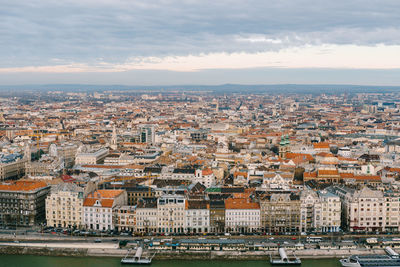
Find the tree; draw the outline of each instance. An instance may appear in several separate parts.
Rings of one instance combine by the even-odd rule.
[[[275,145],[270,149],[274,154],[278,154],[279,152],[279,147]]]
[[[331,147],[330,148],[330,152],[335,155],[338,153],[338,147],[337,146],[333,146]]]

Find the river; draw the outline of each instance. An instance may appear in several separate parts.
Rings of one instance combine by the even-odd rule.
[[[120,263],[120,259],[116,258],[80,257],[59,257],[41,256],[19,255],[0,255],[0,267],[11,267],[107,267],[122,266]],[[161,261],[154,260],[151,266],[154,267],[231,267],[262,267],[271,266],[265,261],[244,261],[222,260],[215,260],[211,261],[201,260],[195,260],[191,261],[187,260],[159,260]],[[310,260],[305,259],[301,261],[303,267],[339,267],[340,265],[338,259],[332,259]]]

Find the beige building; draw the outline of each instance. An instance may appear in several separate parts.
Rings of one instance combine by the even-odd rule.
[[[18,159],[12,162],[4,163],[0,163],[0,181],[5,180],[12,178],[18,178],[22,177],[25,173],[27,159],[25,158],[21,159]]]
[[[261,228],[264,232],[269,233],[274,233],[299,232],[300,228],[300,196],[292,193],[274,193],[271,195],[265,196],[260,200],[261,220]]]
[[[342,203],[343,216],[342,223],[345,228],[350,231],[375,232],[398,232],[400,229],[400,215],[399,211],[400,207],[400,196],[392,193],[387,193],[377,190],[373,190],[365,186],[365,187],[360,190],[355,190],[345,187],[334,187],[332,188],[341,199]]]
[[[72,183],[63,183],[58,185],[52,189],[50,194],[46,197],[46,215],[47,225],[57,227],[73,227],[82,228],[82,216],[84,196],[84,189]]]
[[[105,159],[109,152],[108,149],[104,148],[102,148],[98,150],[93,152],[78,152],[75,159],[75,163],[76,165],[95,164],[99,163]]]
[[[184,233],[185,209],[185,197],[182,195],[170,194],[166,194],[158,198],[157,207],[157,213],[158,217],[157,220],[157,224],[158,232],[165,233]]]
[[[157,201],[139,201],[136,210],[136,231],[142,233],[157,232],[157,227],[158,220],[157,212],[158,214],[157,207]]]
[[[115,206],[113,210],[114,217],[115,221],[114,224],[118,231],[127,231],[134,232],[136,229],[136,220],[135,213],[136,215],[136,210],[134,206]]]
[[[336,232],[340,230],[341,218],[341,203],[339,197],[329,192],[325,191],[320,191],[316,192],[307,188],[306,190],[302,191],[300,198],[301,204],[301,216],[300,220],[301,232]]]

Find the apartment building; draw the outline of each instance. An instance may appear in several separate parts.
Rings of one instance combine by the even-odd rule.
[[[122,232],[123,231],[127,231],[132,232],[136,231],[136,207],[134,206],[129,206],[125,205],[123,206],[117,206],[113,208],[114,225],[117,230]]]
[[[150,198],[143,200],[139,201],[137,206],[136,209],[136,231],[142,233],[153,233],[157,232],[158,217],[157,200],[156,198]]]
[[[365,186],[361,190],[356,190],[345,187],[336,186],[329,189],[336,193],[341,198],[343,214],[342,219],[342,224],[343,228],[349,231],[370,232],[398,232],[400,229],[400,217],[399,213],[400,203],[400,198],[398,194],[390,193],[391,192],[384,193],[383,191],[371,189]]]
[[[46,217],[47,225],[56,227],[81,228],[82,226],[82,216],[84,196],[84,189],[72,183],[62,183],[52,188],[51,193],[47,196],[46,201]]]
[[[109,152],[109,150],[105,148],[102,148],[98,150],[93,152],[81,152],[77,153],[75,160],[75,164],[78,165],[83,165],[88,164],[88,165],[92,164],[96,164],[101,162],[107,156]]]
[[[300,228],[300,209],[301,203],[299,195],[292,193],[273,193],[273,194],[264,196],[260,199],[261,219],[261,228],[264,232],[269,233],[274,233],[299,232]]]
[[[340,230],[341,220],[341,204],[339,196],[336,195],[324,190],[325,191],[318,191],[317,193],[319,198],[319,202],[316,206],[316,218],[314,226],[317,232],[337,232]]]
[[[28,181],[20,180],[18,181],[14,181],[4,182],[0,184],[0,225],[7,226],[23,226],[25,227],[37,225],[44,222],[46,217],[45,214],[45,199],[51,188],[46,183],[39,181]]]
[[[29,160],[26,158],[20,158],[18,157],[13,160],[7,160],[6,158],[0,159],[0,181],[6,180],[9,179],[14,179],[22,177],[25,174],[26,164]]]
[[[254,232],[259,230],[260,226],[260,207],[259,203],[251,202],[249,198],[229,198],[225,200],[225,227],[227,232],[242,233]]]
[[[225,204],[224,200],[211,200],[210,203],[210,232],[219,233],[223,233],[225,230]]]
[[[165,233],[184,233],[185,212],[186,200],[183,195],[171,194],[166,194],[158,197],[157,208],[157,216],[158,214],[157,223],[158,232]]]
[[[327,191],[314,191],[309,189],[305,189],[305,190],[301,192],[300,198],[301,204],[301,227],[300,232],[310,232],[314,231],[319,232],[337,232],[340,230],[341,220],[341,203],[339,197]]]
[[[202,200],[187,200],[185,207],[185,224],[184,228],[186,233],[207,233],[210,229],[210,215],[209,202]]]
[[[87,229],[98,230],[114,230],[113,210],[115,206],[122,206],[127,204],[127,195],[125,190],[96,190],[88,195],[85,199],[83,205],[83,223]]]

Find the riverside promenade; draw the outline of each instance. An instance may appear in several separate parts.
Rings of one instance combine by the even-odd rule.
[[[130,238],[129,246],[120,248],[119,243],[120,239],[110,238],[88,238],[64,236],[20,236],[12,237],[9,235],[0,235],[0,254],[29,255],[60,256],[64,256],[115,257],[121,257],[125,256],[129,249],[135,250],[139,243],[145,244],[145,255],[148,256],[156,253],[155,259],[165,260],[166,259],[227,259],[248,260],[264,260],[268,259],[270,254],[274,255],[278,255],[277,246],[272,247],[268,250],[264,250],[238,249],[234,247],[221,247],[221,250],[212,250],[205,247],[194,250],[186,249],[173,249],[172,247],[168,249],[164,246],[151,246],[144,241],[149,239],[134,239]],[[335,258],[346,257],[353,254],[365,255],[368,254],[386,254],[382,248],[368,248],[362,245],[351,248],[318,248],[308,245],[291,249],[290,244],[286,244],[285,249],[289,255],[295,254],[301,258],[308,259]],[[205,243],[213,241],[218,241],[218,239],[205,239],[197,240]],[[270,240],[264,239],[265,242],[271,242]],[[234,241],[240,241],[237,239],[231,239]],[[238,244],[241,242],[233,242]]]

